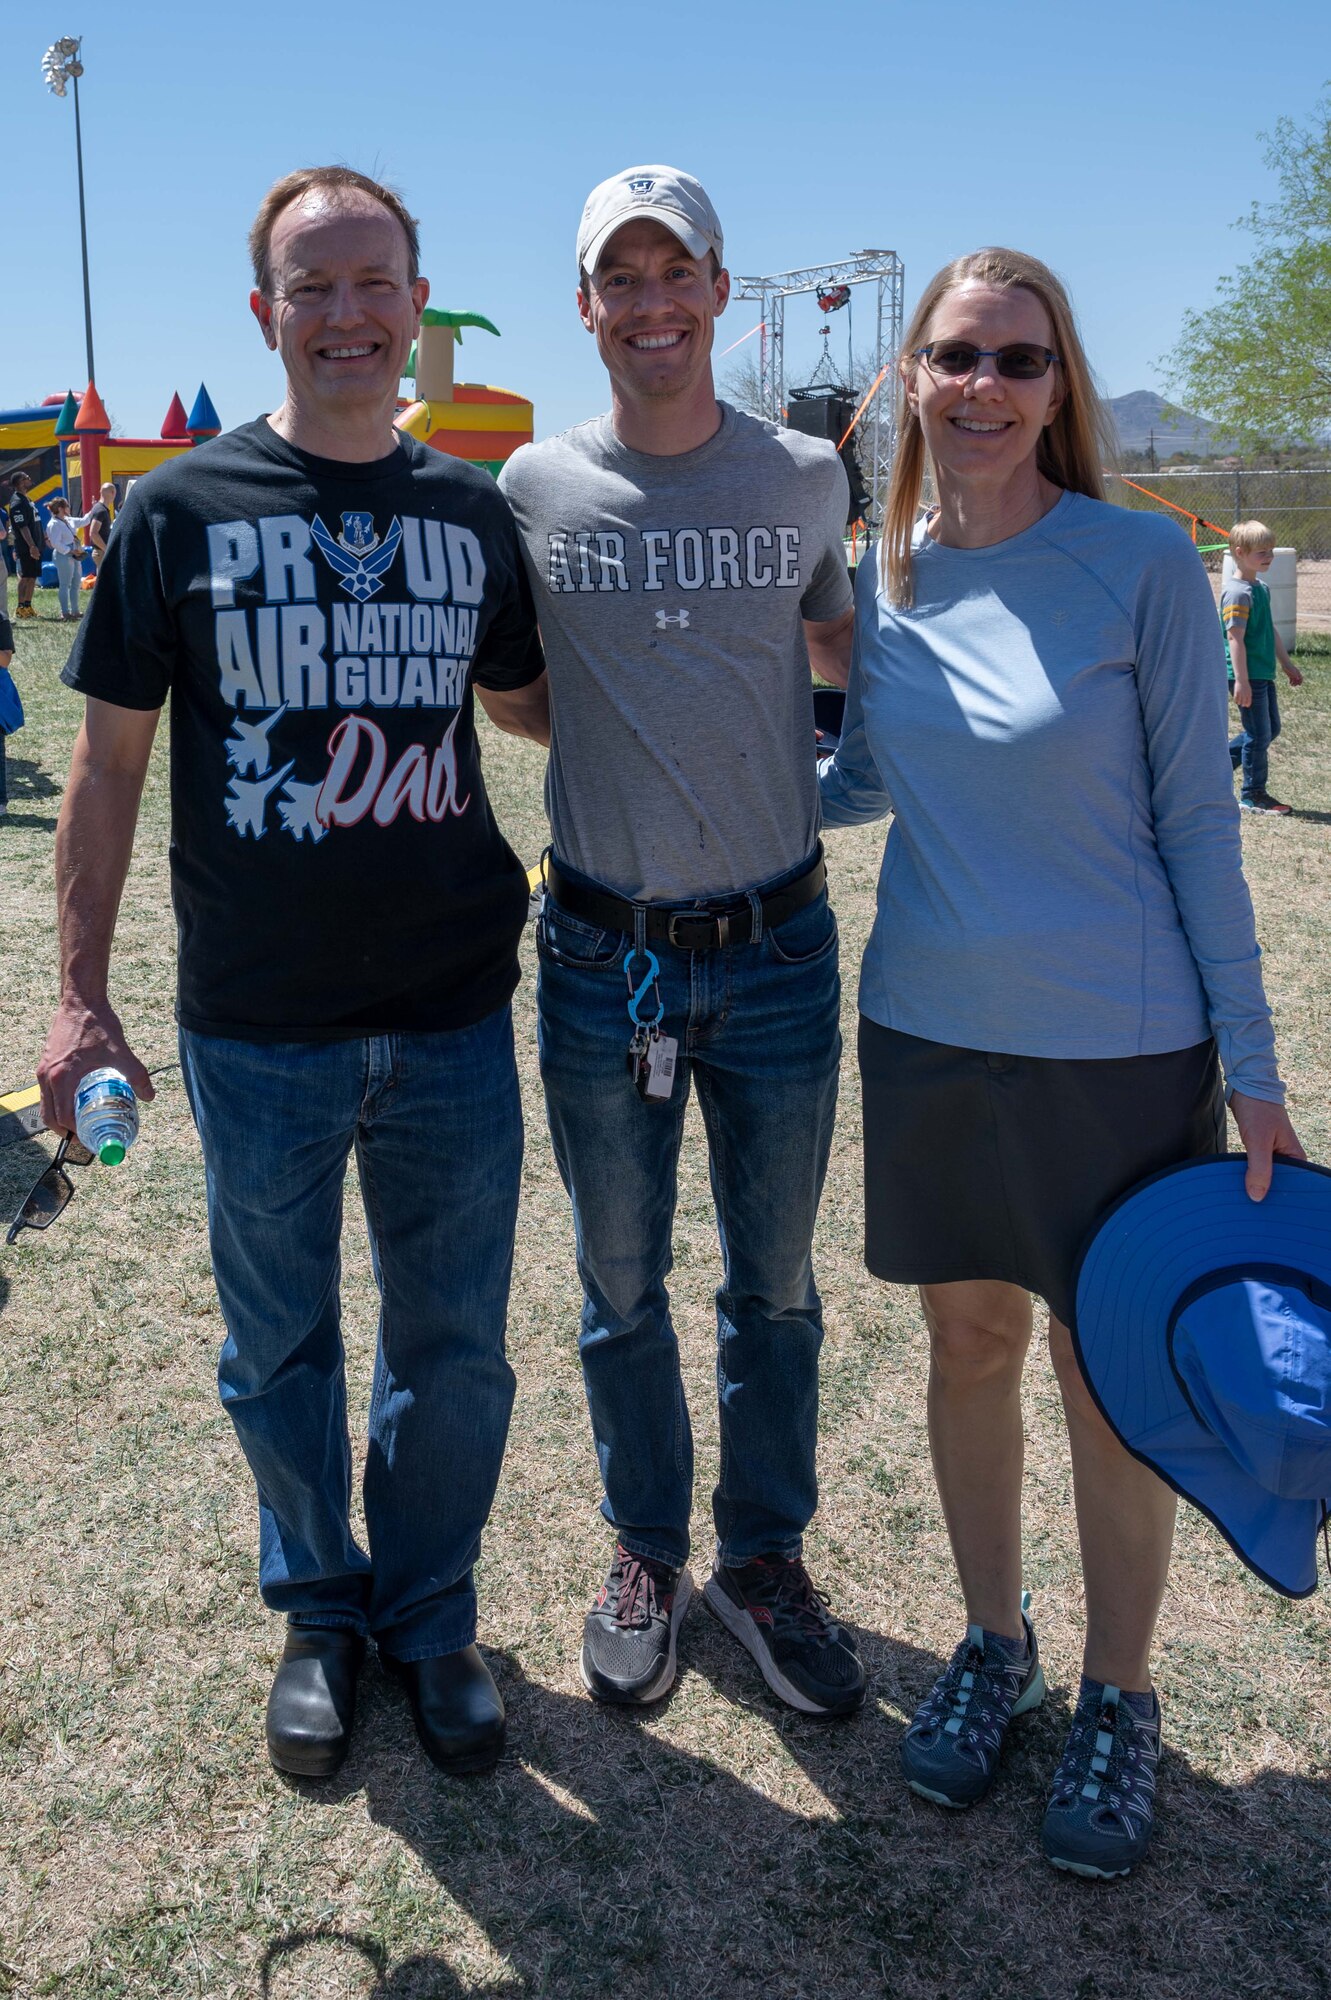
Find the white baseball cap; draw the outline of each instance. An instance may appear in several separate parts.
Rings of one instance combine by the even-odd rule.
[[[700,259],[710,251],[723,263],[723,233],[717,214],[704,188],[695,177],[667,165],[648,165],[628,168],[600,183],[587,198],[578,230],[577,255],[579,269],[592,272],[613,233],[630,220],[657,221],[679,240],[692,257]]]

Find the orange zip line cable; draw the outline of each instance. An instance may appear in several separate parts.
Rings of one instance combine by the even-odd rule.
[[[1140,492],[1168,508],[1181,514],[1192,522],[1192,539],[1196,545],[1198,527],[1203,526],[1227,540],[1229,531],[1206,518],[1187,509],[1119,473],[1124,484]]]
[[[756,333],[763,329],[765,322],[760,321],[719,353],[717,359],[723,358]]]
[[[871,385],[837,446],[838,451],[844,448],[856,425],[876,392],[884,377],[889,372],[890,362],[882,367]]]

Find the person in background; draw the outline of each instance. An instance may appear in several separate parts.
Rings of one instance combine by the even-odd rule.
[[[100,569],[115,514],[116,494],[115,482],[107,481],[100,486],[98,499],[86,514],[73,518],[72,525],[83,531],[86,546],[92,551],[95,571]]]
[[[1170,1560],[1176,1496],[1117,1441],[1082,1380],[1070,1338],[1078,1252],[1107,1208],[1149,1174],[1225,1150],[1224,1074],[1255,1200],[1269,1188],[1273,1153],[1304,1157],[1284,1106],[1228,767],[1219,637],[1209,583],[1192,545],[1171,522],[1104,503],[1101,411],[1065,290],[1047,266],[1017,251],[987,248],[948,265],[925,287],[902,354],[900,430],[880,551],[858,566],[855,656],[840,747],[819,773],[825,825],[859,824],[894,810],[860,990],[867,1265],[882,1280],[919,1285],[930,1342],[927,1412],[934,1468],[965,1605],[966,1633],[902,1739],[903,1774],[916,1793],[947,1807],[971,1805],[993,1782],[1007,1725],[1045,1692],[1036,1639],[1022,1596],[1022,1377],[1036,1293],[1049,1307],[1049,1341],[1068,1427],[1088,1618],[1081,1683],[1042,1831],[1044,1854],[1059,1868],[1105,1878],[1127,1874],[1150,1840],[1161,1721],[1149,1656]],[[937,508],[918,516],[926,454],[937,484]]]
[[[12,626],[4,604],[0,604],[0,670],[8,670],[12,663],[14,646]],[[6,767],[7,730],[0,721],[0,818],[8,812],[7,774]]]
[[[70,518],[68,501],[62,496],[56,496],[48,504],[47,539],[52,549],[57,573],[61,622],[76,622],[81,616],[78,606],[81,572],[81,550],[74,524]]]
[[[1242,773],[1240,804],[1246,811],[1286,817],[1292,810],[1267,789],[1269,747],[1282,730],[1276,692],[1277,661],[1292,688],[1302,684],[1303,674],[1294,666],[1273,621],[1269,588],[1262,579],[1274,559],[1274,535],[1263,523],[1253,520],[1233,525],[1229,535],[1230,552],[1237,576],[1223,585],[1220,612],[1225,637],[1231,695],[1238,709],[1241,729],[1229,742],[1231,764]]]
[[[42,567],[43,530],[37,508],[28,496],[31,483],[30,476],[22,471],[13,474],[12,485],[13,489],[9,505],[10,528],[18,578],[16,617],[25,621],[36,616],[32,601]]]

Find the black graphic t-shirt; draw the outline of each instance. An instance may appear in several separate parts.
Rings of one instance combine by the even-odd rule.
[[[496,825],[484,787],[474,729],[472,683],[507,691],[536,680],[544,664],[509,507],[487,475],[407,438],[383,461],[347,465],[294,450],[260,417],[137,481],[123,508],[63,679],[80,692],[129,709],[157,709],[171,696],[172,887],[179,933],[178,1019],[189,1029],[252,1040],[327,1039],[466,1026],[507,1002],[517,982],[516,948],[528,905],[525,872]]]
[[[88,546],[96,546],[93,536],[95,532],[100,538],[102,546],[106,546],[112,523],[110,511],[106,504],[98,500],[89,511],[87,526],[87,534]]]
[[[25,495],[14,492],[9,502],[10,525],[15,549],[25,558],[31,557],[28,536],[37,550],[41,551],[44,537],[39,514],[35,503]]]

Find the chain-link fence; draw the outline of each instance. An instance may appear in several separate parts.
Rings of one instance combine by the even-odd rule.
[[[1168,513],[1193,535],[1218,591],[1225,538],[1233,522],[1257,518],[1272,530],[1277,547],[1293,547],[1297,553],[1297,624],[1302,630],[1331,633],[1331,467],[1254,470],[1234,468],[1172,469],[1107,477],[1108,498],[1130,508]]]

